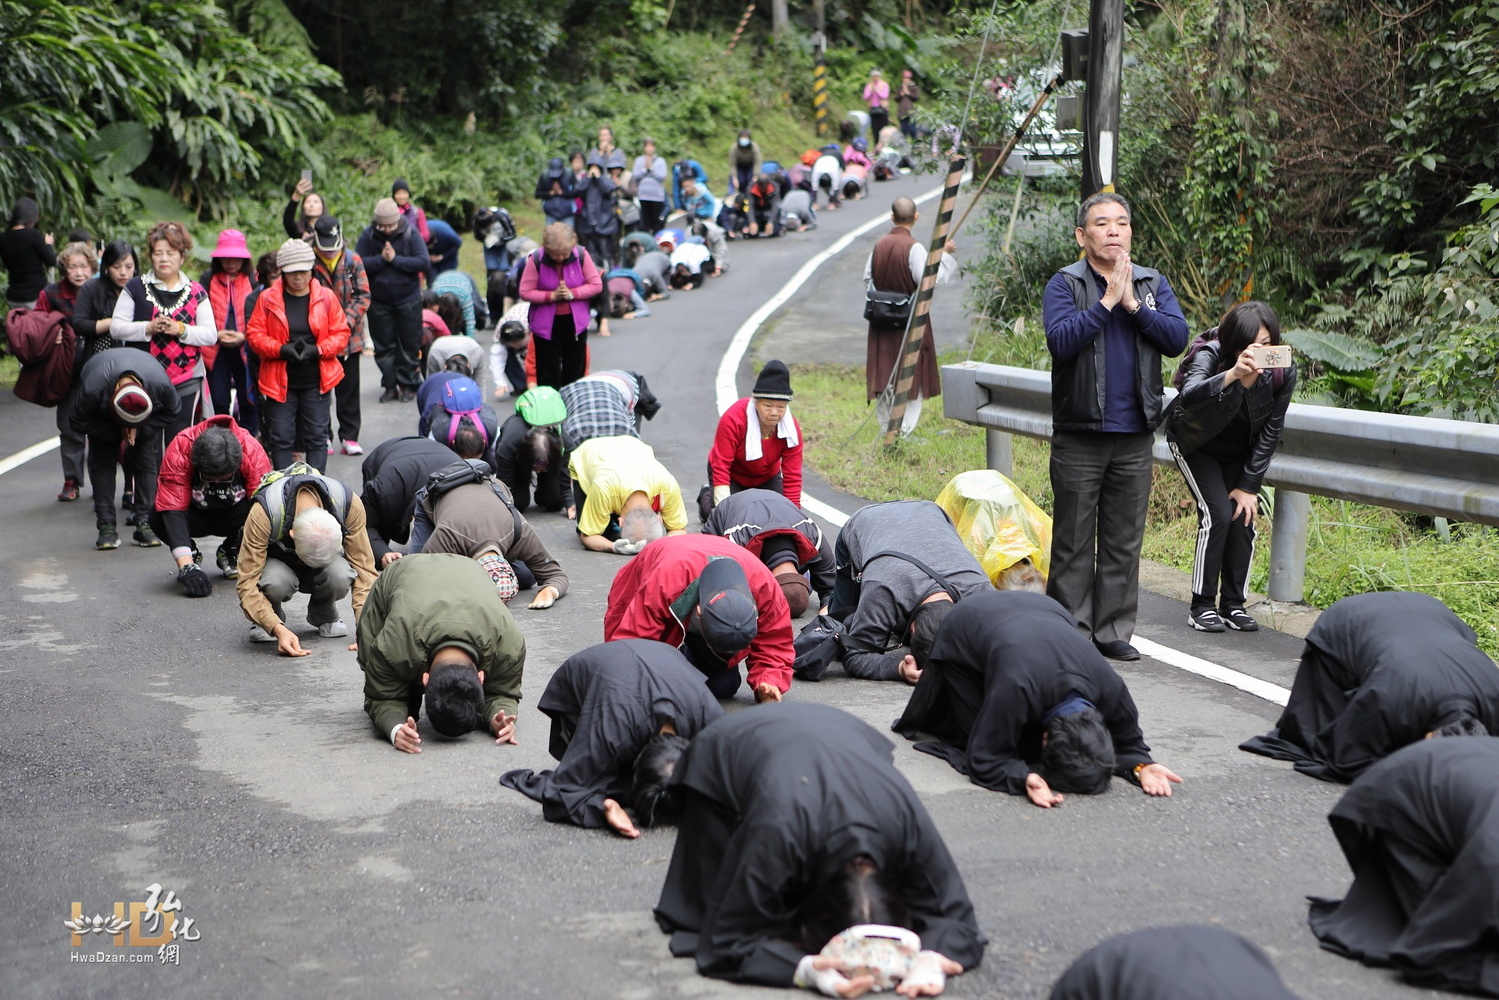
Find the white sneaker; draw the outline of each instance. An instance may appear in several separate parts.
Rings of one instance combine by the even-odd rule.
[[[346,637],[349,633],[348,626],[340,620],[329,623],[326,623],[318,626],[319,635],[324,638],[333,638]]]
[[[255,642],[267,643],[277,641],[275,637],[258,625],[252,625],[250,632],[250,641]]]

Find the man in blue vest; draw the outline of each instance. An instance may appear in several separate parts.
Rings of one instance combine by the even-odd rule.
[[[283,604],[299,591],[309,595],[307,619],[324,639],[348,636],[349,628],[340,617],[336,602],[352,591],[352,606],[356,623],[376,576],[363,503],[342,484],[298,462],[284,471],[268,473],[255,495],[245,526],[239,554],[237,592],[242,611],[251,622],[251,641],[276,643],[279,654],[290,656],[308,655],[297,635],[286,624]]]
[[[1104,655],[1119,660],[1135,660],[1140,655],[1130,643],[1137,614],[1139,559],[1151,483],[1153,433],[1164,413],[1160,358],[1180,355],[1190,337],[1184,316],[1163,274],[1132,263],[1129,205],[1118,195],[1107,191],[1085,200],[1079,209],[1075,235],[1084,257],[1055,274],[1046,287],[1042,309],[1047,342],[1052,358],[1053,429],[1050,474],[1054,496],[1052,561],[1047,593],[1064,606]]]

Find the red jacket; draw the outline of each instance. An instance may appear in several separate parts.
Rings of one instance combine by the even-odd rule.
[[[788,449],[785,439],[778,436],[761,439],[762,457],[752,462],[745,458],[745,446],[751,401],[741,398],[731,405],[720,418],[709,458],[710,483],[714,486],[724,486],[733,483],[748,487],[761,487],[778,473],[782,474],[782,494],[796,506],[801,507],[802,475],[802,436],[800,426],[793,417],[798,443]]]
[[[239,472],[248,495],[255,492],[264,476],[271,471],[271,462],[258,440],[238,425],[231,416],[226,414],[211,417],[178,433],[167,446],[160,467],[155,507],[159,511],[186,511],[190,506],[194,472],[190,459],[192,444],[202,432],[211,427],[221,427],[230,430],[241,444],[242,456]]]
[[[282,281],[278,280],[261,292],[247,330],[247,341],[251,350],[261,358],[259,386],[264,396],[279,402],[285,402],[287,387],[287,363],[280,358],[280,348],[290,341]],[[315,280],[310,283],[309,322],[319,349],[320,392],[328,392],[343,379],[343,368],[339,359],[346,347],[350,333],[341,301],[331,289]]]
[[[670,536],[650,542],[617,573],[611,586],[604,619],[604,641],[629,638],[652,639],[679,647],[685,638],[683,623],[670,607],[695,582],[711,557],[734,558],[742,566],[759,612],[758,633],[748,649],[731,658],[731,668],[748,658],[747,678],[751,688],[767,681],[784,693],[790,689],[795,655],[790,614],[782,589],[768,569],[752,553],[720,536],[692,534]]]

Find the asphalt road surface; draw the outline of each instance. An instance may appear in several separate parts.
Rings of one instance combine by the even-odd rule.
[[[503,769],[548,767],[546,719],[533,707],[556,663],[600,639],[605,593],[622,557],[582,552],[561,516],[541,514],[532,522],[569,572],[574,589],[550,611],[515,610],[530,647],[516,748],[474,736],[455,744],[428,739],[420,756],[405,756],[374,735],[362,710],[360,672],[345,643],[302,634],[313,655],[292,661],[254,644],[226,580],[204,601],[181,596],[166,549],[94,550],[90,504],[55,502],[60,477],[55,451],[0,474],[0,602],[0,842],[5,850],[0,888],[0,997],[282,996],[747,997],[778,994],[699,978],[690,961],[673,961],[650,916],[673,844],[674,829],[650,831],[636,841],[542,821],[539,805],[497,784]],[[899,745],[895,759],[922,796],[959,865],[991,943],[982,966],[949,984],[952,997],[1042,998],[1071,959],[1105,937],[1141,927],[1187,922],[1221,925],[1263,945],[1299,996],[1331,1000],[1420,995],[1389,976],[1320,951],[1306,927],[1306,894],[1341,896],[1350,879],[1324,817],[1342,791],[1235,748],[1278,716],[1272,703],[1148,658],[1123,667],[1157,757],[1186,778],[1173,799],[1152,801],[1121,781],[1101,797],[1074,796],[1051,812],[971,785],[941,761]],[[593,365],[643,371],[665,406],[643,433],[692,499],[701,483],[716,414],[713,377],[734,330],[814,253],[885,210],[891,197],[933,188],[930,176],[875,185],[873,198],[821,216],[817,231],[733,245],[730,274],[659,305],[653,319],[617,323],[613,339],[593,339]],[[1198,636],[1185,629],[1185,605],[1147,593],[1140,633],[1167,645],[1286,687],[1301,642],[1285,634]],[[63,924],[77,902],[85,918],[145,899],[150,885],[172,892],[194,924],[174,963],[141,964],[154,947],[114,947],[106,934],[87,934],[76,948]],[[903,707],[907,688],[837,677],[792,687],[789,698],[839,705],[884,730]],[[810,297],[845,301],[846,359],[864,358],[857,271],[878,230],[828,265],[852,274],[852,288],[814,280],[782,312],[792,325]],[[53,434],[52,415],[6,395],[0,402],[0,459]],[[414,430],[414,406],[377,405],[378,377],[366,358],[364,446]],[[810,491],[846,512],[859,505],[811,476]],[[334,456],[329,471],[358,487],[359,460]],[[133,956],[133,964],[79,962],[96,953]],[[305,603],[287,606],[295,626]]]

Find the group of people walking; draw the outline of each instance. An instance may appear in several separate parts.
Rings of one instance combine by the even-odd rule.
[[[1108,660],[1130,660],[1152,431],[1163,421],[1202,518],[1190,624],[1205,631],[1256,627],[1243,608],[1258,486],[1274,449],[1295,377],[1262,368],[1256,346],[1279,342],[1275,315],[1259,302],[1238,306],[1190,355],[1171,411],[1162,406],[1161,359],[1187,350],[1188,331],[1164,275],[1131,263],[1128,204],[1111,194],[1083,202],[1075,230],[1084,258],[1054,276],[1046,292],[1047,340],[1053,354],[1055,532],[1048,575],[990,576],[938,504],[919,498],[864,506],[830,539],[802,507],[802,437],[789,368],[772,359],[715,426],[693,532],[681,487],[640,434],[663,404],[639,370],[590,371],[584,332],[604,277],[565,219],[554,219],[519,275],[534,362],[503,425],[478,388],[483,365],[462,334],[410,339],[425,280],[449,254],[399,182],[351,251],[314,191],[303,190],[271,275],[256,288],[242,236],[225,230],[204,283],[181,275],[191,239],[171,222],[148,233],[150,273],[136,277],[132,248],[110,244],[97,277],[89,246],[57,255],[69,285],[38,288],[40,310],[69,299],[82,356],[65,417],[87,453],[101,548],[114,547],[115,468],[123,461],[138,545],[168,543],[187,597],[212,594],[197,539],[223,537],[215,557],[258,641],[290,657],[309,655],[285,605],[306,594],[308,623],[325,639],[350,636],[338,603],[350,600],[366,712],[378,737],[404,753],[421,753],[423,738],[483,732],[501,746],[516,742],[528,648],[512,602],[544,610],[568,595],[569,577],[530,523],[547,512],[572,519],[579,558],[625,556],[602,608],[603,642],[576,651],[551,673],[538,706],[549,719],[554,770],[506,770],[501,783],[541,803],[544,818],[633,837],[670,821],[679,829],[654,914],[674,955],[693,958],[703,975],[852,997],[877,989],[928,997],[981,961],[987,944],[959,870],[918,796],[894,766],[892,741],[843,711],[788,700],[794,681],[816,682],[836,660],[851,678],[902,682],[910,688],[894,728],[980,785],[1050,809],[1121,780],[1166,799],[1184,779],[1152,756],[1127,684]],[[1311,926],[1326,947],[1432,985],[1499,995],[1499,916],[1486,903],[1499,889],[1499,819],[1494,792],[1499,673],[1450,610],[1420,595],[1372,594],[1339,601],[1311,633],[1280,725],[1244,747],[1353,786],[1331,819],[1356,875],[1347,901],[1314,901]],[[1059,982],[1053,996],[1184,996],[1289,996],[1261,951],[1226,932],[1193,927],[1125,936],[1087,953]],[[423,433],[386,440],[364,457],[360,490],[326,473],[330,394],[347,380],[351,338],[367,316],[387,399],[417,402]],[[901,198],[865,272],[870,288],[912,291],[918,278],[915,204]],[[870,329],[871,372],[891,361],[883,331]],[[229,401],[216,406],[212,370],[239,351],[223,376]],[[1173,983],[1160,954],[1177,954],[1192,973]],[[616,171],[612,135],[600,134],[601,167]],[[757,705],[724,712],[742,685]],[[941,390],[918,376],[916,399]]]

